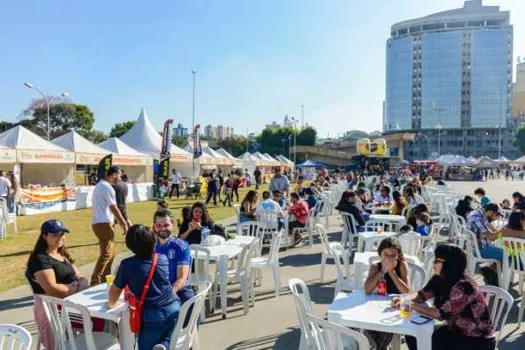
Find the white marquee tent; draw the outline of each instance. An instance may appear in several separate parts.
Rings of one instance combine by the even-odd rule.
[[[113,164],[118,166],[125,171],[129,178],[130,182],[149,182],[153,181],[153,159],[148,155],[144,154],[129,146],[118,138],[113,137],[97,145],[113,154]]]
[[[232,161],[232,165],[234,168],[238,168],[242,167],[242,161],[236,158],[225,150],[224,148],[219,148],[221,149],[216,150],[216,152],[229,159]]]
[[[45,140],[22,126],[17,126],[0,134],[0,163],[8,163],[8,166],[20,165],[20,180],[22,184],[40,184],[53,186],[57,186],[63,183],[68,184],[74,184],[74,165],[75,157],[74,153]]]
[[[74,153],[75,152],[75,164],[97,165],[102,157],[108,154],[108,150],[98,146],[86,139],[81,135],[74,131],[72,131],[50,141],[54,144]]]

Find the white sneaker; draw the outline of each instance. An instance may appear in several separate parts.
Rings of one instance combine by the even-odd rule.
[[[166,350],[166,347],[165,346],[161,344],[158,344],[154,346],[152,350]]]

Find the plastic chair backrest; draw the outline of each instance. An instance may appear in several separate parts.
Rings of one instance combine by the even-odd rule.
[[[307,325],[307,329],[309,333],[310,345],[310,349],[323,350],[340,350],[352,348],[362,349],[370,349],[370,344],[367,337],[363,334],[351,329],[320,318],[312,314],[306,314]]]
[[[431,241],[430,236],[422,236],[418,233],[414,231],[402,234],[398,237],[398,240],[401,245],[404,254],[416,256],[421,257],[422,255],[422,251],[425,245],[425,243]]]
[[[393,226],[394,225],[390,222],[382,220],[368,220],[366,223],[366,227],[378,228],[382,228],[384,232],[385,231],[391,231]]]
[[[434,273],[434,264],[433,264],[435,256],[434,251],[435,250],[431,249],[426,252],[424,261],[423,259],[423,264],[425,268],[425,280],[424,284],[425,284],[430,280]]]
[[[261,211],[257,212],[257,220],[259,221],[260,225],[261,228],[266,231],[276,231],[278,230],[278,226],[279,212],[275,211]]]
[[[278,261],[279,257],[279,252],[280,244],[283,233],[280,231],[281,232],[276,232],[272,234],[272,238],[269,252],[267,257],[269,262],[271,262]]]
[[[481,257],[476,235],[471,231],[467,229],[464,230],[464,235],[466,239],[467,249],[467,251],[471,257],[478,261]]]
[[[237,278],[247,275],[251,274],[251,264],[252,258],[257,256],[257,254],[259,247],[259,239],[255,239],[253,242],[247,245],[243,246],[241,253],[239,255],[237,268],[236,273]]]
[[[423,288],[426,282],[426,271],[420,266],[416,264],[409,262],[408,263],[409,275],[409,279],[411,286],[411,291],[416,292]]]
[[[525,271],[525,262],[520,257],[520,253],[525,251],[525,239],[507,237],[503,237],[504,249],[504,256],[503,263],[508,265],[509,271],[523,274]]]
[[[238,204],[234,204],[233,206],[235,210],[236,214],[236,218],[237,226],[238,228],[240,224],[240,213],[241,215],[240,209],[240,205]]]
[[[32,340],[31,335],[26,329],[22,327],[17,325],[7,324],[0,324],[0,349],[5,350],[27,350],[31,348]]]
[[[294,278],[289,280],[288,283],[289,289],[291,290],[294,301],[295,308],[301,331],[301,335],[308,345],[311,344],[309,335],[308,326],[308,322],[306,316],[307,313],[313,313],[313,307],[308,289],[306,285],[302,280]]]
[[[194,253],[193,262],[194,268],[192,273],[191,271],[189,279],[192,286],[199,286],[208,281],[210,281],[210,274],[209,270],[210,260],[210,254],[211,254],[209,249],[200,245],[194,244],[190,246]]]
[[[212,286],[212,283],[208,281],[205,284],[200,286],[197,294],[182,304],[179,312],[179,316],[171,338],[170,349],[185,349],[189,350],[191,348],[193,339],[196,331],[197,331],[197,321],[204,305],[205,298]],[[187,317],[188,313],[191,313],[188,322]]]
[[[343,223],[343,227],[346,232],[348,237],[354,236],[358,236],[358,231],[357,231],[355,219],[353,215],[349,213],[345,212],[340,212],[341,215]]]
[[[75,334],[72,327],[70,317],[70,310],[75,314],[81,315],[83,327],[83,336],[88,350],[96,350],[95,342],[92,331],[93,327],[90,314],[87,308],[81,305],[75,304],[65,300],[45,295],[39,295],[42,301],[50,324],[52,328],[55,340],[56,348],[61,349],[66,349],[77,350],[75,340]],[[66,342],[68,338],[70,342]]]
[[[330,247],[328,238],[326,230],[321,224],[316,224],[315,227],[316,232],[319,236],[323,246],[323,250],[325,254],[330,254]]]
[[[514,302],[514,298],[505,290],[499,287],[495,286],[487,285],[479,286],[479,288],[483,293],[488,305],[491,318],[494,328],[496,331],[499,329],[498,335],[496,338],[496,349],[499,341],[502,335],[503,329],[506,323],[509,312],[512,307]]]

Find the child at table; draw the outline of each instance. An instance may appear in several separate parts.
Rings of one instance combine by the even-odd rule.
[[[410,283],[408,277],[409,273],[407,264],[404,258],[401,246],[395,238],[388,237],[382,240],[378,248],[379,261],[371,265],[369,270],[368,277],[365,283],[365,293],[370,294],[377,290],[379,283],[386,283],[386,294],[405,294],[410,292]],[[386,350],[393,338],[393,334],[384,332],[368,331],[364,332],[375,341],[377,350]]]
[[[419,213],[416,217],[416,228],[415,232],[416,232],[423,236],[428,236],[429,234],[429,230],[430,216],[426,213]]]

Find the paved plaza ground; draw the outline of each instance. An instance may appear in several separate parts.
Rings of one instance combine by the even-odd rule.
[[[493,201],[497,201],[498,204],[504,199],[509,199],[512,203],[512,193],[518,191],[525,195],[525,181],[516,180],[512,181],[507,181],[503,179],[492,179],[484,182],[464,181],[447,181],[446,183],[453,188],[456,192],[464,195],[468,194],[473,195],[475,188],[481,187],[485,189],[487,194]]]
[[[317,315],[324,316],[333,299],[335,276],[335,267],[329,263],[325,276],[324,283],[320,282],[321,243],[317,240],[313,247],[305,245],[286,251],[281,251],[280,258],[282,284],[280,298],[275,298],[270,271],[263,271],[263,284],[255,289],[255,306],[244,316],[238,285],[229,285],[228,306],[228,319],[222,320],[219,312],[208,316],[199,331],[202,349],[297,349],[300,335],[293,300],[287,287],[287,281],[291,278],[299,278],[305,281],[309,287]],[[36,331],[32,314],[32,298],[28,287],[25,286],[0,294],[0,323],[14,323],[23,325],[35,335]],[[505,350],[525,349],[525,322],[520,329],[516,329],[518,299],[509,316],[509,324],[505,327],[503,338],[499,348]],[[335,216],[331,218],[330,240],[340,241],[341,221]],[[81,268],[83,274],[90,275],[93,264]],[[495,190],[501,185],[489,183]],[[513,297],[518,298],[517,291],[512,290]],[[471,185],[462,182],[458,188]],[[230,225],[233,219],[222,222]],[[470,192],[470,187],[464,189]],[[483,283],[479,277],[478,282]]]

